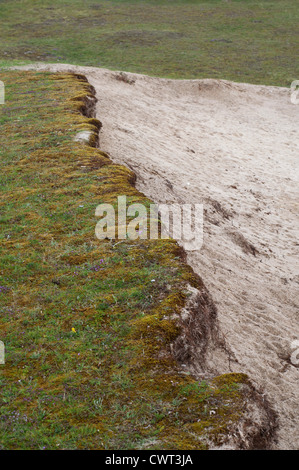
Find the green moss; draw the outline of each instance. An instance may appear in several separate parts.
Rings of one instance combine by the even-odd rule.
[[[224,374],[214,378],[213,383],[220,389],[228,389],[228,388],[237,386],[241,384],[247,384],[249,383],[249,379],[247,375],[242,373],[227,373],[229,374]]]

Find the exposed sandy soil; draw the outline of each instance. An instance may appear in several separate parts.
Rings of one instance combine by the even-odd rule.
[[[219,372],[238,371],[246,372],[257,385],[263,388],[268,399],[279,415],[279,424],[277,449],[299,449],[299,395],[298,390],[299,368],[290,361],[293,340],[299,339],[298,322],[299,300],[299,268],[295,258],[298,253],[298,154],[298,107],[290,102],[290,90],[283,88],[258,86],[214,80],[168,80],[132,74],[123,75],[103,69],[57,65],[39,65],[40,69],[76,71],[85,74],[96,90],[98,99],[97,116],[103,124],[100,136],[100,148],[108,153],[114,161],[127,165],[137,174],[137,188],[158,203],[204,203],[204,242],[201,250],[188,252],[188,262],[204,281],[212,296],[217,307],[220,328],[233,354],[231,364],[222,364]]]

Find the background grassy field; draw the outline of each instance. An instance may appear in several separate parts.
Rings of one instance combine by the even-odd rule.
[[[299,10],[297,0],[233,0],[229,1],[219,0],[203,1],[199,0],[60,0],[0,0],[0,65],[8,65],[12,63],[40,61],[57,62],[96,66],[174,78],[219,78],[252,83],[287,86],[298,77],[297,59],[298,53],[298,28]]]

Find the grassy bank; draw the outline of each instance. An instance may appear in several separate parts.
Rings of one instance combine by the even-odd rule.
[[[156,0],[152,1],[128,0],[34,0],[7,0],[0,3],[0,64],[6,65],[19,60],[29,62],[44,61],[96,66],[173,78],[214,78],[269,85],[287,86],[298,77],[297,59],[298,43],[298,4],[296,0],[232,0],[227,2],[222,0],[205,1],[197,0]]]
[[[134,175],[126,168],[113,164],[105,154],[96,148],[74,142],[73,138],[79,130],[89,129],[96,137],[99,121],[82,115],[92,91],[88,83],[81,76],[23,72],[0,73],[0,79],[6,84],[6,104],[0,106],[0,160],[1,168],[0,201],[0,337],[6,348],[6,363],[0,366],[0,449],[184,449],[207,448],[207,441],[221,443],[247,412],[248,392],[247,377],[241,374],[230,374],[218,377],[209,382],[196,380],[183,372],[171,353],[170,345],[181,333],[181,325],[174,317],[186,303],[188,284],[204,289],[200,281],[183,261],[178,245],[172,240],[125,240],[119,243],[108,240],[99,241],[95,236],[95,207],[102,202],[115,203],[118,194],[127,195],[129,202],[150,202],[133,187]]]

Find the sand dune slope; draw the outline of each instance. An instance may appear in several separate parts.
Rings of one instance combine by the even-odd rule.
[[[212,80],[168,80],[91,68],[78,68],[58,65],[50,70],[76,70],[84,73],[97,91],[98,105],[98,117],[103,124],[100,136],[100,148],[109,153],[113,160],[128,165],[137,175],[137,187],[156,202],[204,203],[204,242],[201,250],[188,252],[188,262],[203,279],[217,305],[220,328],[234,355],[230,370],[247,372],[259,387],[263,387],[268,398],[279,415],[278,448],[294,449],[299,447],[298,413],[299,409],[298,379],[299,369],[291,360],[292,341],[299,339],[298,323],[299,301],[299,268],[295,258],[298,253],[298,156],[298,120],[299,106],[291,103],[289,90],[276,87],[267,87]]]

